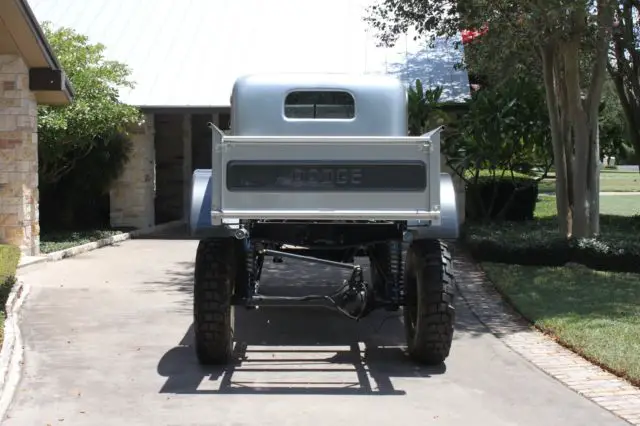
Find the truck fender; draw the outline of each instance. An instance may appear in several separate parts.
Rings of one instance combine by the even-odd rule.
[[[458,215],[455,189],[451,175],[447,173],[440,173],[440,198],[441,222],[439,226],[431,226],[428,221],[418,220],[412,220],[407,222],[408,230],[412,231],[414,239],[457,239],[459,236],[459,228],[460,228]]]
[[[239,220],[235,219],[225,219],[222,226],[213,226],[211,219],[211,208],[212,180],[213,178],[211,169],[197,169],[193,172],[191,190],[191,202],[189,218],[189,228],[192,236],[205,237],[220,237],[230,235],[230,229],[238,228]]]
[[[211,197],[212,171],[208,169],[196,169],[193,174],[191,196],[191,204],[189,225],[192,236],[220,236],[229,235],[230,229],[238,228],[239,220],[225,219],[223,227],[214,227],[211,222]],[[456,239],[459,235],[459,228],[455,190],[451,176],[443,172],[440,177],[441,221],[440,226],[431,226],[427,221],[415,220],[408,221],[408,229],[413,231],[415,239]]]

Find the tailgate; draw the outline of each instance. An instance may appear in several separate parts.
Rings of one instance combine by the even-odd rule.
[[[439,223],[440,127],[420,137],[268,137],[228,136],[214,128],[213,157],[212,222],[219,225],[224,218],[245,219],[318,220],[432,220],[434,225]]]

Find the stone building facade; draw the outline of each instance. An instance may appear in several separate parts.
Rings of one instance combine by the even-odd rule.
[[[228,129],[230,115],[227,108],[178,108],[164,109],[142,108],[144,115],[144,123],[132,131],[133,152],[123,174],[117,180],[110,193],[110,221],[112,226],[118,228],[142,228],[172,221],[184,221],[189,216],[192,174],[195,169],[211,168],[211,141],[212,133],[208,123],[213,123],[224,129]]]
[[[28,4],[23,0],[3,0],[0,9],[0,244],[11,244],[19,247],[24,255],[39,255],[38,170],[38,147],[37,125],[39,104],[60,105],[69,104],[73,96],[73,91]]]
[[[37,102],[34,95],[29,89],[28,69],[20,55],[0,55],[0,147],[0,240],[19,246],[23,253],[34,255],[38,253],[39,241],[38,200],[37,113]]]
[[[154,212],[155,182],[155,152],[154,139],[155,131],[153,114],[146,114],[142,123],[130,131],[133,147],[129,161],[120,177],[112,188],[110,194],[110,218],[112,226],[142,228],[153,226],[155,222]]]

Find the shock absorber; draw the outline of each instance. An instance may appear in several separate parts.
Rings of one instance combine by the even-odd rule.
[[[401,305],[404,303],[405,292],[404,287],[404,273],[403,250],[402,243],[398,241],[389,242],[389,266],[391,277],[394,283],[394,288],[393,295],[394,303]]]

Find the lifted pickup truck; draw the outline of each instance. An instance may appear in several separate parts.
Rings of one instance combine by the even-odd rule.
[[[392,76],[318,74],[247,75],[236,80],[232,95],[230,135],[213,126],[212,170],[195,170],[193,177],[190,225],[192,234],[200,240],[196,255],[194,285],[194,326],[197,357],[202,364],[221,364],[229,362],[233,347],[234,308],[310,303],[329,306],[356,320],[379,308],[394,310],[402,309],[409,357],[420,363],[439,364],[449,355],[454,329],[454,279],[451,257],[444,240],[458,238],[458,218],[452,177],[440,171],[440,127],[418,137],[407,136],[408,109],[406,87]],[[295,297],[260,295],[259,284],[266,256],[280,262],[286,258],[350,270],[350,278],[336,285],[334,294]],[[369,257],[371,274],[364,274],[362,266],[354,263],[355,257]]]

